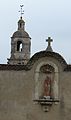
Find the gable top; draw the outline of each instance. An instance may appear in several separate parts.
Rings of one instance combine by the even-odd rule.
[[[48,51],[42,51],[35,53],[29,61],[28,63],[29,65],[33,65],[37,60],[43,57],[50,57],[54,58],[60,62],[60,65],[61,63],[64,67],[64,69],[67,65],[66,61],[65,60],[59,53]]]

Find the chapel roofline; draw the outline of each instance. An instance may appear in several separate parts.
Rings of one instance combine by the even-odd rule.
[[[30,69],[25,65],[17,65],[5,64],[0,64],[0,70],[9,71],[13,70],[16,71],[20,71],[25,70],[26,71]]]
[[[18,65],[4,64],[0,64],[0,70],[17,70],[15,71],[25,70],[26,71],[31,69],[37,60],[41,59],[43,57],[50,57],[54,58],[58,61],[60,62],[60,63],[63,67],[63,71],[71,71],[71,65],[67,64],[67,63],[61,55],[57,53],[53,52],[40,51],[40,52],[34,54],[30,59],[26,65]]]

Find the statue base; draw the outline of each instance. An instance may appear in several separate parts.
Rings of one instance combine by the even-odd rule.
[[[52,106],[53,103],[58,103],[59,101],[59,99],[55,99],[50,97],[51,96],[43,96],[42,98],[36,99],[33,101],[36,102],[41,105],[45,108],[45,112],[48,112],[50,110],[48,109],[51,105]]]

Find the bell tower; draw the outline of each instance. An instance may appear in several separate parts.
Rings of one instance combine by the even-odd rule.
[[[31,39],[29,35],[25,30],[25,23],[22,17],[22,13],[23,15],[22,10],[22,5],[21,7],[21,16],[18,22],[18,30],[15,32],[14,33],[11,38],[11,56],[9,60],[8,58],[8,64],[13,64],[11,65],[15,64],[19,64],[17,65],[21,64],[25,64],[23,65],[27,64],[28,60],[29,62],[30,56],[30,51],[31,43]]]

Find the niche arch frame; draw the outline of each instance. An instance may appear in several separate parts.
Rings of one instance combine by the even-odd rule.
[[[48,61],[43,61],[39,64],[37,64],[37,66],[35,70],[35,86],[34,95],[34,99],[39,99],[39,91],[38,93],[39,89],[39,76],[40,68],[43,66],[48,64],[54,68],[55,75],[54,78],[53,88],[53,92],[54,96],[53,94],[54,98],[55,99],[59,99],[59,76],[58,72],[59,74],[58,67],[54,62],[47,60]]]

